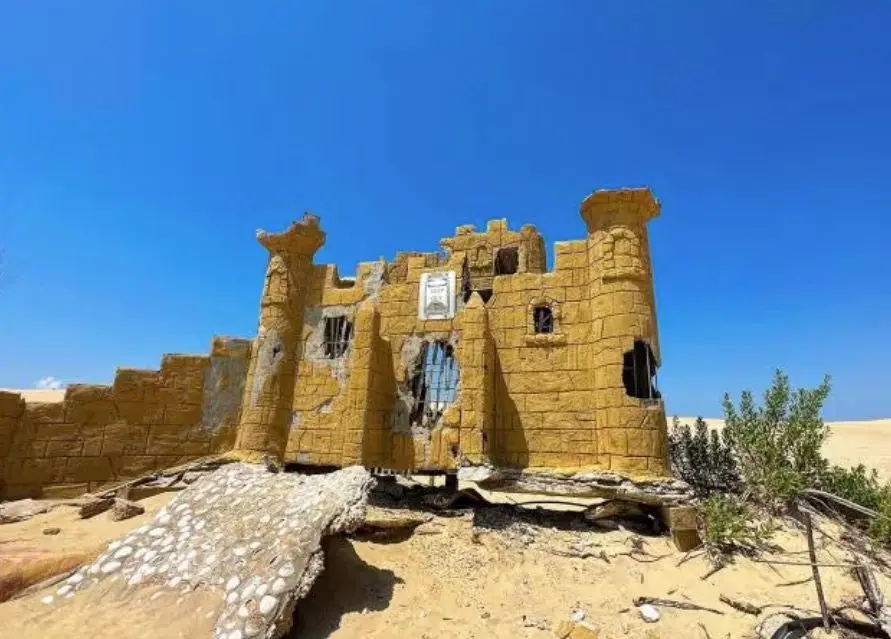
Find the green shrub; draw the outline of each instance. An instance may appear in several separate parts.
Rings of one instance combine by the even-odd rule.
[[[833,466],[825,471],[821,477],[820,484],[821,489],[868,508],[877,509],[879,504],[882,487],[879,481],[877,471],[873,469],[869,471],[861,464],[855,467],[848,469],[837,466]]]
[[[826,472],[827,464],[821,453],[821,447],[828,435],[828,429],[823,422],[820,413],[830,389],[830,378],[826,376],[820,386],[812,390],[805,389],[791,390],[788,377],[778,370],[775,375],[771,388],[764,393],[764,406],[756,406],[750,391],[743,392],[737,408],[726,394],[723,402],[725,421],[724,435],[734,453],[749,496],[760,505],[777,510],[792,501],[805,487],[818,485],[821,477]]]
[[[716,430],[709,430],[702,418],[698,417],[693,428],[686,424],[680,424],[676,416],[668,440],[670,462],[675,475],[689,484],[699,497],[706,497],[717,492],[737,492],[740,487],[740,479],[735,458],[732,450],[722,433]]]
[[[864,464],[848,469],[834,466],[826,470],[821,477],[820,485],[821,489],[870,509],[877,511],[881,517],[873,518],[858,516],[852,513],[845,513],[852,523],[867,531],[875,541],[883,545],[891,544],[891,483],[880,484],[876,469],[867,470]]]
[[[722,563],[731,553],[741,551],[750,553],[755,551],[769,540],[775,530],[772,521],[758,518],[750,507],[737,496],[715,493],[700,505],[700,524],[703,542],[709,556],[714,563]]]

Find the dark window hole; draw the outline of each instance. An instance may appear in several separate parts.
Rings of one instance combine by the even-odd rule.
[[[534,333],[539,334],[548,334],[554,332],[554,326],[553,313],[551,308],[545,305],[541,305],[533,308],[533,319]]]
[[[519,249],[515,247],[503,248],[497,250],[494,262],[494,275],[507,275],[517,273],[519,262]]]
[[[624,353],[622,377],[627,396],[643,399],[661,399],[661,394],[657,388],[656,377],[658,366],[650,344],[642,340],[635,340],[633,349]]]

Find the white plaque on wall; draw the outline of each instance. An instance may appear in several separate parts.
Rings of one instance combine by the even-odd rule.
[[[454,271],[435,273],[423,273],[421,277],[419,295],[419,318],[424,319],[450,319],[455,316],[456,306],[456,300],[455,289],[456,275]]]

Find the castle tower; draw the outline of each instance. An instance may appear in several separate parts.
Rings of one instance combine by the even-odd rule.
[[[293,223],[286,231],[275,235],[258,230],[257,239],[270,253],[260,308],[260,319],[257,339],[252,350],[250,366],[247,377],[235,450],[259,455],[268,454],[279,461],[283,458],[290,425],[299,347],[302,335],[304,310],[314,254],[324,244],[325,234],[320,230],[318,217],[306,213],[301,221]]]
[[[663,402],[655,384],[656,369],[661,362],[655,310],[652,269],[646,224],[659,214],[659,204],[648,188],[596,191],[582,202],[580,212],[587,226],[594,350],[592,360],[599,461],[614,471],[640,475],[664,475],[666,471],[666,446],[667,428]]]

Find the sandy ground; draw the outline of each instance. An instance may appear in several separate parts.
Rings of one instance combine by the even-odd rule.
[[[585,611],[587,622],[600,631],[600,637],[706,637],[699,624],[706,628],[710,637],[749,637],[757,618],[733,610],[719,601],[721,593],[756,604],[791,604],[816,611],[813,583],[786,584],[807,579],[811,570],[803,566],[770,565],[742,559],[703,580],[711,565],[702,556],[694,556],[679,566],[685,555],[674,549],[666,537],[640,536],[624,530],[599,531],[566,513],[554,513],[544,518],[511,518],[494,508],[433,518],[408,536],[386,542],[338,537],[326,543],[326,568],[298,610],[290,638],[404,637],[408,639],[468,638],[553,638],[555,627],[575,610]],[[134,602],[99,600],[100,592],[53,613],[52,624],[39,599],[44,593],[0,604],[0,637],[39,637],[72,639],[198,636],[180,632],[191,624],[189,612],[168,595],[154,600],[147,591],[133,593]],[[25,522],[0,526],[0,565],[20,553],[68,551],[79,548],[96,548],[140,525],[173,496],[161,494],[143,501],[147,514],[124,522],[111,522],[103,515],[81,521],[73,508],[63,507]],[[661,621],[645,625],[631,601],[636,596],[665,597],[715,608],[725,614],[660,608]],[[827,597],[832,605],[859,593],[856,583],[844,570],[825,568],[822,574]],[[784,560],[805,560],[806,543],[802,533],[790,528],[776,537]],[[845,562],[849,556],[827,537],[818,536],[818,558],[825,562]],[[571,548],[606,557],[579,558],[563,556]],[[119,613],[136,605],[139,613],[136,627],[130,614]],[[628,555],[636,540],[643,544],[644,554]],[[52,526],[62,529],[57,536],[42,535],[42,529]],[[891,593],[891,581],[882,576],[879,585]],[[836,538],[839,531],[829,526],[826,532]],[[220,593],[203,593],[208,602]]]

